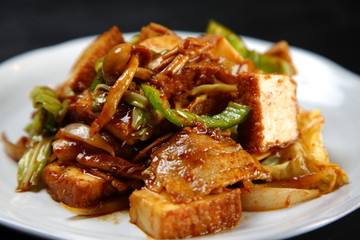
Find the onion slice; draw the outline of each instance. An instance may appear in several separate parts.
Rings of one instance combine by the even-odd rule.
[[[100,133],[96,133],[95,135],[91,136],[90,133],[90,128],[88,125],[80,123],[72,123],[67,125],[59,130],[57,136],[60,138],[65,138],[72,139],[86,143],[90,145],[104,150],[111,154],[113,156],[115,156],[115,151],[112,145],[111,145],[103,138],[102,137]]]
[[[321,195],[319,189],[306,189],[286,188],[282,188],[266,187],[254,185],[254,187],[247,189],[242,189],[241,193],[241,197],[242,207],[244,211],[256,212],[257,211],[264,211],[280,209],[289,207],[293,205],[307,201],[318,197]]]
[[[3,143],[5,148],[4,149],[6,154],[15,161],[19,161],[26,151],[27,149],[27,145],[30,141],[30,139],[26,137],[23,137],[18,140],[18,142],[14,143],[10,142],[4,133],[1,133],[1,139]]]

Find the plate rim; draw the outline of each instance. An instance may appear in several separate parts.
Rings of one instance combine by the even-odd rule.
[[[98,35],[89,35],[91,36],[86,36],[72,39],[55,44],[34,49],[24,52],[0,62],[0,71],[15,62],[22,59],[26,58],[30,58],[34,55],[38,54],[42,52],[50,51],[56,48],[62,47],[66,48],[70,45],[79,44],[85,46],[86,42],[90,42]],[[285,237],[291,237],[303,234],[313,230],[317,229],[333,222],[347,215],[356,210],[360,207],[360,201],[356,204],[355,204],[350,208],[345,209],[324,219],[320,222],[318,221],[314,221],[310,224],[306,224],[299,229],[294,235],[288,235]],[[49,237],[58,237],[50,233],[43,231],[38,230],[40,229],[35,229],[30,226],[25,225],[11,219],[4,218],[2,213],[0,216],[0,224],[34,236]],[[309,54],[316,57],[337,68],[353,76],[353,78],[358,78],[360,81],[360,75],[349,70],[337,63],[319,54],[295,46],[291,46],[291,51],[297,51],[305,54]],[[242,36],[247,43],[253,41],[268,45],[273,43],[269,41],[246,36]],[[189,35],[194,35],[201,34],[200,32],[178,31],[174,31],[180,34]],[[124,33],[124,35],[132,35],[137,32],[131,32],[129,33]],[[360,199],[360,195],[356,199]]]

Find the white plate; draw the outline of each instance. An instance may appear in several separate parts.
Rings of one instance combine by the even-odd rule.
[[[328,149],[332,162],[340,164],[350,177],[350,183],[337,191],[319,198],[290,208],[274,211],[254,213],[243,212],[242,224],[232,230],[196,239],[254,239],[265,238],[269,239],[289,237],[315,229],[336,220],[358,208],[360,204],[360,183],[360,166],[359,162],[360,150],[359,146],[360,138],[360,111],[357,105],[360,101],[360,77],[346,70],[332,62],[316,54],[292,47],[291,52],[299,72],[295,78],[298,83],[298,96],[301,106],[308,109],[320,108],[327,120],[323,132],[325,144]],[[44,190],[38,193],[15,193],[16,181],[16,165],[0,150],[0,223],[9,226],[45,237],[73,239],[149,239],[142,231],[130,223],[126,212],[116,213],[101,217],[91,218],[75,217],[50,198]],[[32,109],[28,96],[34,85],[48,85],[55,86],[66,78],[68,72],[76,58],[85,46],[94,38],[86,37],[29,52],[3,62],[0,66],[0,79],[1,83],[0,94],[0,131],[6,133],[10,140],[15,141],[23,134],[23,127],[28,123]],[[271,43],[250,38],[244,38],[249,47],[261,51],[266,49]],[[194,33],[179,32],[185,35],[190,35]]]

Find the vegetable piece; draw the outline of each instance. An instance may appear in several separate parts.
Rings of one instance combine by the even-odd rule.
[[[15,161],[18,162],[27,150],[26,146],[30,140],[28,137],[22,137],[15,143],[13,143],[9,141],[4,133],[1,134],[1,139],[4,145],[4,150],[7,155]]]
[[[270,73],[293,74],[292,68],[290,63],[281,58],[276,57],[262,54],[252,50],[247,49],[245,44],[241,37],[240,37],[232,31],[219,23],[213,20],[211,20],[208,25],[206,32],[209,34],[218,34],[224,36],[230,43],[239,53],[243,58],[249,58],[255,63],[258,68],[262,70],[266,73]]]
[[[131,127],[136,130],[138,130],[142,127],[147,126],[145,125],[151,121],[151,118],[150,113],[140,108],[136,107],[134,107],[132,111],[132,120]]]
[[[20,192],[26,191],[31,189],[31,188],[36,186],[41,178],[42,171],[47,164],[49,160],[51,153],[51,144],[54,137],[43,137],[45,138],[37,137],[33,137],[28,145],[30,146],[19,161],[18,164],[18,168],[17,177],[18,185],[16,190]]]
[[[92,96],[91,109],[94,111],[99,111],[99,113],[102,109],[106,100],[107,95],[110,88],[108,85],[104,84],[98,84],[95,89],[91,94]]]
[[[146,109],[146,108],[149,103],[148,99],[144,96],[134,91],[127,90],[124,94],[123,97],[126,102],[131,105],[142,109]]]
[[[171,109],[161,98],[160,91],[153,87],[148,85],[143,84],[142,87],[145,95],[153,106],[155,108],[168,120],[174,124],[181,127],[188,126],[193,126],[197,123],[201,123],[208,128],[214,128],[227,129],[237,125],[243,122],[249,114],[250,110],[248,106],[243,105],[233,102],[229,102],[227,108],[222,112],[214,116],[198,115],[187,111]]]
[[[297,184],[302,184],[297,186],[303,188],[314,188],[318,189],[323,193],[331,192],[340,187],[348,183],[349,179],[345,172],[341,169],[339,165],[330,162],[328,153],[324,145],[321,132],[325,119],[319,110],[315,110],[308,112],[301,108],[300,107],[297,119],[298,122],[299,136],[295,143],[286,148],[279,150],[278,154],[279,158],[279,164],[275,164],[270,166],[264,166],[270,173],[273,182],[290,182],[294,179],[297,179]],[[267,158],[262,162],[267,161]]]
[[[139,60],[137,55],[131,56],[128,65],[127,63],[127,68],[118,79],[110,90],[103,108],[98,118],[92,123],[91,128],[90,135],[92,136],[100,131],[107,123],[115,113],[118,105],[121,99],[125,92],[128,88],[135,74],[137,68],[139,64]]]
[[[227,92],[234,92],[238,91],[237,85],[233,84],[216,83],[214,84],[205,84],[195,87],[187,92],[188,93],[190,93],[187,95],[197,95],[207,93],[205,94],[210,94],[211,92],[215,92],[217,93],[222,92],[226,93]]]
[[[104,59],[104,57],[99,58],[95,63],[94,66],[95,71],[98,72],[101,70],[102,70]]]
[[[90,91],[94,91],[96,88],[96,86],[103,83],[103,75],[102,71],[99,71],[94,78],[89,88]]]
[[[58,100],[55,91],[51,89],[48,87],[35,87],[32,91],[30,95],[30,99],[31,98],[33,103],[33,107],[38,109],[43,108],[47,110],[49,112],[55,117],[59,117],[63,106],[60,100]]]
[[[274,210],[284,208],[313,199],[321,195],[319,189],[307,189],[285,188],[278,188],[258,186],[256,185],[249,189],[242,189],[241,194],[241,199],[242,207],[244,211],[263,211]]]
[[[130,58],[133,44],[128,43],[124,43],[117,45],[110,50],[105,56],[103,61],[102,70],[105,82],[109,85],[111,85],[115,83],[115,82],[126,68],[126,65]]]
[[[43,170],[49,160],[52,151],[51,146],[54,136],[54,134],[58,129],[62,120],[65,116],[69,101],[65,101],[61,102],[57,97],[55,91],[48,87],[35,87],[29,96],[32,99],[33,105],[37,109],[31,123],[27,126],[26,130],[31,137],[30,143],[29,143],[25,152],[18,163],[18,169],[17,178],[18,182],[17,191],[26,191],[36,186],[39,182]]]
[[[247,57],[248,51],[248,50],[242,38],[229,29],[217,22],[213,20],[210,20],[207,27],[206,32],[206,33],[211,34],[217,34],[221,35],[226,38],[229,42],[239,53],[243,58]]]
[[[65,116],[67,111],[67,107],[69,103],[68,99],[62,102],[57,98],[55,91],[48,87],[36,87],[31,91],[30,97],[32,100],[34,108],[38,109],[33,118],[31,123],[27,126],[25,130],[32,136],[44,135],[45,134],[54,133],[57,131],[59,124]]]
[[[90,133],[91,130],[89,126],[85,124],[79,123],[72,123],[59,130],[57,136],[61,138],[67,138],[77,140],[83,142],[84,142],[90,145],[104,150],[111,154],[113,156],[115,156],[115,151],[113,147],[103,138],[102,137],[100,133],[97,133],[91,136]]]
[[[247,58],[251,59],[256,65],[259,69],[263,70],[266,73],[276,73],[287,74],[292,75],[293,73],[291,65],[286,61],[280,58],[272,56],[262,54],[252,50],[248,50]]]
[[[153,134],[153,129],[149,126],[153,125],[153,118],[151,112],[145,110],[137,107],[134,107],[132,111],[132,117],[131,126],[135,131],[130,133],[130,137],[134,139],[138,139],[142,141],[144,141],[150,138]]]
[[[99,59],[98,60],[95,64],[94,67],[96,74],[94,78],[91,83],[90,87],[89,88],[90,91],[94,91],[98,85],[103,83],[104,82],[104,78],[102,70],[104,58],[103,57]]]

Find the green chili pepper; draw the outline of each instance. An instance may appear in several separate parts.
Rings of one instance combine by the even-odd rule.
[[[128,90],[124,93],[123,98],[127,103],[131,105],[142,109],[146,109],[146,107],[148,104],[148,99],[144,96],[134,91]]]
[[[248,53],[247,58],[251,59],[256,65],[258,68],[262,70],[266,73],[273,73],[290,74],[290,75],[293,73],[292,70],[290,63],[278,57],[271,56],[262,54],[252,50],[249,50]]]
[[[248,58],[254,62],[257,67],[267,73],[293,74],[292,69],[290,63],[278,57],[266,55],[257,52],[252,50],[249,50],[246,46],[242,38],[229,29],[214,20],[210,20],[207,27],[206,33],[211,34],[217,34],[221,35],[226,38],[229,42],[235,49],[243,58]]]
[[[229,42],[239,53],[242,57],[246,58],[248,53],[248,50],[242,38],[229,29],[217,22],[213,20],[210,20],[207,27],[206,32],[206,33],[211,34],[217,34],[221,35],[226,38]]]
[[[156,109],[168,120],[179,127],[192,126],[196,125],[198,123],[202,124],[208,128],[214,128],[227,129],[237,125],[243,122],[247,117],[250,111],[250,107],[233,102],[230,102],[224,111],[218,114],[213,116],[199,115],[187,111],[171,109],[161,98],[160,91],[153,87],[148,85],[143,84],[142,87],[145,95],[149,100],[152,106]]]

